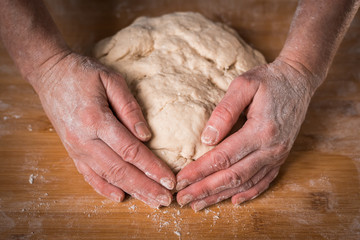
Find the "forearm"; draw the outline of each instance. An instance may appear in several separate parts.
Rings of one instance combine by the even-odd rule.
[[[35,84],[34,80],[29,78],[29,76],[51,58],[68,50],[68,48],[42,1],[36,0],[2,0],[0,3],[0,36],[2,41],[21,73],[23,77],[30,81],[33,86]]]
[[[325,78],[331,63],[338,48],[348,28],[358,9],[360,4],[360,0],[321,0],[317,1],[309,0],[300,0],[289,31],[288,37],[279,57],[288,60],[297,70],[310,72],[316,77],[310,82],[310,86],[312,93],[322,83]]]

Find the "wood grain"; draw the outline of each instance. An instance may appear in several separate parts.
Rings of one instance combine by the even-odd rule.
[[[39,100],[29,84],[23,81],[2,46],[0,46],[0,239],[201,239],[205,238],[212,239],[360,239],[360,185],[359,181],[360,161],[360,68],[360,18],[358,13],[344,40],[329,73],[326,83],[322,85],[312,100],[307,117],[292,151],[280,174],[269,190],[257,199],[235,208],[229,200],[194,214],[189,207],[180,208],[174,202],[170,207],[157,210],[151,209],[139,201],[129,198],[123,203],[113,203],[94,192],[77,172],[42,109]],[[252,45],[264,53],[268,61],[273,60],[279,52],[285,39],[292,16],[296,7],[296,1],[203,1],[199,0],[185,1],[176,0],[146,1],[79,1],[47,1],[48,7],[65,38],[74,49],[85,54],[90,54],[93,45],[100,39],[111,35],[141,15],[155,16],[175,11],[198,11],[210,18],[231,25]]]

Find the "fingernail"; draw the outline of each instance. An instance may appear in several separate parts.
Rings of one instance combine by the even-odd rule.
[[[254,196],[249,200],[252,200],[258,197],[260,195],[258,194]]]
[[[235,205],[239,205],[247,200],[244,198],[238,198],[235,203]]]
[[[180,181],[179,181],[176,186],[176,190],[179,191],[186,187],[188,184],[189,183],[187,179],[185,179]]]
[[[171,202],[171,200],[168,196],[164,195],[158,195],[156,198],[156,199],[161,205],[165,206],[169,206]]]
[[[201,141],[206,144],[214,144],[216,141],[218,137],[219,133],[217,129],[210,125],[208,126],[207,126],[203,133],[201,137]]]
[[[174,187],[175,183],[168,178],[166,177],[162,178],[160,180],[161,185],[168,189],[168,190],[172,190]]]
[[[146,139],[150,138],[151,137],[151,133],[150,131],[144,122],[139,122],[135,124],[135,130],[136,132],[141,138]]]
[[[193,210],[196,211],[196,212],[201,210],[207,206],[207,204],[203,199],[202,201],[196,202],[193,206]]]
[[[113,191],[110,195],[111,199],[116,202],[121,202],[121,197],[118,193],[114,192]]]
[[[187,204],[193,200],[193,196],[190,194],[188,194],[179,199],[179,204],[182,205],[182,206]]]

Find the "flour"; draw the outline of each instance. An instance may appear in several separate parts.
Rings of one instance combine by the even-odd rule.
[[[34,131],[33,130],[33,129],[31,124],[28,124],[27,126],[27,130],[30,132]]]
[[[0,111],[8,110],[7,109],[11,106],[10,105],[0,100]]]
[[[28,180],[30,184],[33,184],[35,179],[37,178],[37,175],[32,174],[29,176],[29,180]]]
[[[12,229],[12,228],[16,226],[15,221],[10,217],[6,215],[4,211],[0,210],[0,233],[6,230]]]
[[[127,208],[129,209],[129,210],[133,212],[136,211],[137,207],[135,204]]]

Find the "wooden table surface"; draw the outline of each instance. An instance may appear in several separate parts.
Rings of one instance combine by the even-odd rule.
[[[305,121],[291,153],[280,174],[268,191],[256,199],[237,207],[226,201],[195,214],[189,207],[181,208],[175,203],[166,208],[155,210],[148,207],[138,200],[128,198],[124,203],[114,203],[95,193],[76,170],[41,107],[39,100],[29,84],[22,79],[4,48],[0,45],[0,239],[165,239],[280,239],[360,239],[360,100],[360,18],[358,13],[339,50],[326,81],[317,92],[312,101]],[[47,1],[50,11],[68,43],[79,52],[89,54],[95,42],[114,33],[134,20],[137,16],[144,15],[154,16],[176,11],[198,11],[212,19],[231,25],[253,46],[263,52],[269,62],[273,60],[279,52],[285,40],[287,31],[296,6],[296,1],[182,1],[178,0],[146,1],[63,1]]]

